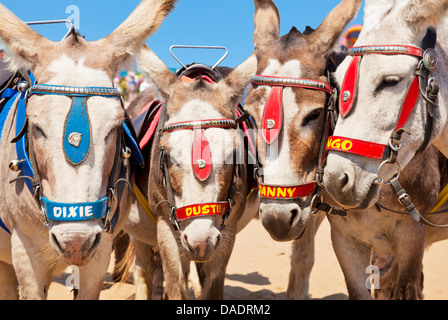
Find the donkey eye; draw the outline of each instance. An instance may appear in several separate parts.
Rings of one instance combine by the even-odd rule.
[[[305,126],[309,124],[313,121],[314,121],[319,118],[319,117],[323,110],[322,108],[318,108],[320,109],[315,109],[310,112],[305,118],[303,121],[302,126]]]
[[[400,83],[401,79],[400,77],[396,76],[386,76],[383,80],[381,84],[379,85],[375,91],[378,93],[379,92],[384,89],[388,87],[393,87]]]
[[[47,137],[45,133],[42,128],[36,125],[33,125],[33,131],[34,135],[38,138],[38,137],[43,136],[44,138],[48,138]]]

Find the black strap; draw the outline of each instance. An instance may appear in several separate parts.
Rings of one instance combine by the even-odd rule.
[[[444,225],[437,225],[432,223],[423,217],[423,216],[417,209],[413,203],[410,197],[404,189],[398,182],[397,178],[393,178],[390,182],[391,185],[397,194],[400,203],[403,205],[414,220],[428,226],[440,228],[448,228],[448,224]]]

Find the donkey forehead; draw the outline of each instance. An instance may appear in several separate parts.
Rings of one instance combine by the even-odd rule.
[[[263,74],[268,75],[276,76],[291,77],[298,77],[296,78],[302,77],[302,64],[300,60],[295,59],[287,61],[282,64],[279,60],[273,59],[269,59],[266,67],[263,71]]]
[[[63,54],[58,57],[49,63],[42,74],[41,82],[45,81],[47,84],[79,86],[89,87],[87,86],[105,87],[111,85],[111,80],[107,72],[101,69],[92,68],[86,61],[88,57],[82,56],[76,59],[65,54]]]
[[[209,143],[211,155],[212,163],[219,164],[227,163],[227,160],[231,161],[233,159],[226,159],[232,155],[233,155],[236,147],[235,138],[235,130],[219,128],[209,128],[204,131],[205,137]],[[168,145],[169,153],[171,158],[182,164],[190,165],[194,139],[194,130],[181,130],[169,133],[169,138],[161,143]]]
[[[417,62],[415,57],[404,55],[389,55],[374,54],[362,56],[359,73],[359,78],[362,83],[359,87],[368,87],[372,85],[379,85],[378,81],[382,81],[384,77],[391,76],[397,76],[401,78],[410,78],[410,76],[415,70]],[[342,85],[343,81],[346,76],[346,72],[353,59],[351,56],[348,56],[340,65],[335,72],[334,77],[338,85]]]
[[[47,95],[39,96],[35,95],[29,98],[27,106],[27,115],[31,122],[40,127],[47,133],[59,135],[64,129],[64,124],[72,104],[72,100],[70,97],[54,95]],[[87,103],[88,116],[94,135],[104,136],[120,124],[124,118],[124,111],[121,106],[121,102],[116,98],[96,97],[91,97],[86,99]]]

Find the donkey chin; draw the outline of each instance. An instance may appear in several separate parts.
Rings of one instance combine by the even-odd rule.
[[[263,226],[268,232],[273,240],[278,241],[289,241],[301,238],[306,228],[310,214],[310,209],[309,207],[302,209],[297,203],[282,203],[281,201],[267,200],[260,204],[259,216]]]
[[[217,226],[216,222],[217,218],[203,217],[197,217],[185,223],[183,227],[184,222],[181,223],[181,243],[186,252],[189,259],[196,262],[205,262],[211,259],[212,255],[216,252],[220,245],[222,240],[222,235]]]
[[[99,222],[94,220],[95,221],[75,222],[51,222],[50,225],[50,233],[49,231],[50,242],[56,251],[63,259],[69,265],[83,266],[89,263],[90,260],[95,253],[102,240],[103,230]]]

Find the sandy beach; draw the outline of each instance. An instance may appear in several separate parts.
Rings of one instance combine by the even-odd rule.
[[[271,239],[258,220],[254,219],[250,224],[237,235],[235,247],[229,262],[225,284],[225,300],[285,300],[290,268],[291,242],[277,242]],[[341,300],[347,300],[347,292],[343,275],[333,250],[330,238],[330,226],[328,221],[324,220],[316,236],[315,264],[310,276],[310,295],[312,299]],[[446,270],[448,266],[448,241],[442,241],[433,245],[425,252],[424,261],[424,296],[426,300],[443,300],[448,299],[448,274]],[[134,287],[133,283],[118,284],[112,282],[113,258],[111,262],[100,298],[102,300],[134,300]],[[54,280],[49,291],[49,300],[70,300],[74,297],[65,286],[65,280],[64,275]],[[195,274],[192,274],[192,282],[195,282]]]

